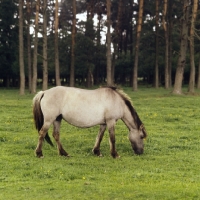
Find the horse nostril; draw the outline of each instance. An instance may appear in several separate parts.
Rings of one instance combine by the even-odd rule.
[[[134,143],[130,144],[132,145],[132,150],[133,148],[134,153],[138,155],[143,154],[144,148],[143,147],[139,147]]]
[[[134,149],[135,154],[139,155],[143,154],[143,149]]]

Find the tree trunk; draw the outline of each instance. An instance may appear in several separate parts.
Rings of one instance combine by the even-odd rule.
[[[101,41],[101,25],[102,13],[100,9],[99,8],[97,15],[98,13],[98,21],[97,28],[98,26],[97,31],[97,52],[98,56],[100,53]],[[100,72],[99,74],[100,70],[100,60],[102,60],[98,57],[97,58],[97,65],[95,67],[95,79],[94,77],[95,81],[95,85],[96,84],[98,85],[100,82]]]
[[[195,70],[194,53],[194,36],[195,24],[197,12],[198,2],[198,0],[194,0],[193,2],[192,17],[190,31],[190,74],[189,85],[188,92],[190,93],[194,93],[195,81]]]
[[[132,7],[134,0],[129,0],[129,2],[131,6],[130,7],[130,12],[131,10],[130,14],[131,12],[130,17],[130,42],[128,46],[129,46],[129,49],[131,57],[132,57],[133,53],[133,21],[132,23],[133,19],[132,21],[133,15],[133,11]]]
[[[107,12],[107,85],[111,85],[113,84],[112,77],[112,64],[111,59],[112,61],[111,50],[111,35],[110,31],[111,21],[111,0],[106,0]]]
[[[93,86],[94,84],[94,79],[93,74],[91,68],[92,67],[88,67],[87,80],[87,87],[89,88]]]
[[[119,0],[118,7],[117,22],[117,36],[118,50],[118,54],[121,55],[122,51],[122,30],[121,28],[122,24],[121,26],[122,22],[122,4],[123,6],[122,0]]]
[[[197,89],[200,89],[200,55],[199,57],[198,69],[197,82]]]
[[[47,53],[47,0],[43,0],[43,84],[42,88],[43,90],[47,90],[48,88],[48,70]]]
[[[155,63],[155,67],[154,84],[155,88],[158,88],[159,86],[159,68],[158,64],[159,52],[159,48],[158,50],[159,46],[158,47],[159,39],[158,37],[159,31],[158,32],[159,27],[159,0],[156,0],[156,37],[155,35],[156,39],[155,38],[156,42],[156,48]]]
[[[31,60],[31,43],[30,28],[30,14],[31,16],[30,8],[30,0],[27,0],[27,50],[28,56],[27,54],[28,60],[28,84],[29,92],[31,92],[32,84],[32,75]]]
[[[164,0],[163,11],[163,26],[165,38],[165,89],[168,89],[169,87],[169,59],[168,61],[169,57],[169,42],[168,27],[168,20],[166,20],[167,16],[167,11],[168,7],[167,9],[168,1],[166,0]]]
[[[141,33],[143,14],[143,8],[144,0],[140,0],[139,3],[139,7],[138,18],[137,25],[136,40],[135,51],[135,55],[133,71],[133,91],[137,91],[138,85],[138,80],[137,82],[138,76],[138,64],[139,50],[139,46]]]
[[[180,51],[177,66],[175,78],[175,82],[173,92],[173,94],[182,94],[182,85],[184,70],[185,65],[186,61],[186,56],[188,41],[188,27],[189,9],[189,0],[184,0],[183,7],[183,16],[181,20],[181,33]]]
[[[25,80],[24,63],[24,52],[23,54],[24,50],[23,37],[23,0],[19,0],[19,56],[20,72],[20,92],[19,90],[20,95],[24,95],[25,91]]]
[[[88,25],[87,25],[85,34],[92,42],[94,39],[94,37],[92,33],[90,33],[90,30],[92,30],[94,25],[93,19],[94,17],[94,10],[95,2],[94,0],[90,0],[87,5],[87,21]],[[87,67],[87,82],[86,84],[88,88],[92,87],[94,83],[93,73],[92,64],[92,60],[91,55],[88,56]]]
[[[39,16],[39,12],[40,0],[37,0],[36,4],[36,8],[35,23],[35,32],[34,45],[34,49],[33,64],[33,70],[32,85],[32,89],[31,93],[33,94],[36,93],[37,83],[37,62],[38,46],[38,26]]]
[[[72,36],[71,51],[71,61],[70,76],[70,85],[72,88],[75,84],[75,51],[74,53],[75,49],[75,43],[76,27],[76,0],[73,0],[73,13],[72,28]]]
[[[56,0],[55,7],[55,72],[56,86],[57,86],[61,85],[60,76],[59,58],[58,42],[58,0]]]
[[[171,89],[172,85],[172,75],[171,77],[172,71],[172,56],[173,58],[172,52],[173,48],[172,50],[172,36],[173,24],[172,9],[167,10],[170,12],[168,12],[169,22],[168,30],[169,42],[169,52],[168,65],[169,81],[169,86]],[[173,4],[174,3],[170,0],[169,3],[169,8],[172,8]]]

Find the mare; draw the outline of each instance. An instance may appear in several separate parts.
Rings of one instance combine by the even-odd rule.
[[[103,87],[93,90],[89,90],[70,87],[57,86],[47,90],[38,92],[33,99],[33,112],[36,130],[37,128],[39,135],[38,144],[35,151],[37,157],[43,157],[42,146],[44,139],[51,145],[54,146],[48,134],[49,127],[53,124],[53,136],[57,144],[58,151],[59,155],[65,156],[69,156],[67,152],[64,149],[60,141],[60,127],[62,119],[71,124],[77,127],[85,128],[100,125],[100,127],[93,150],[93,154],[101,157],[100,146],[104,133],[107,127],[109,133],[110,151],[113,158],[119,157],[115,147],[115,125],[118,119],[121,119],[125,124],[129,130],[129,139],[133,149],[136,154],[142,154],[144,149],[143,139],[146,138],[147,134],[143,124],[140,119],[137,113],[133,107],[130,98],[121,90],[114,87]]]

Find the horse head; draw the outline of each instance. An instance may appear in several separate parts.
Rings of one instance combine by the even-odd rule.
[[[134,129],[130,130],[129,137],[129,139],[131,143],[132,149],[134,150],[135,154],[139,154],[137,155],[143,154],[144,148],[144,140],[147,136],[147,134],[143,124],[141,124],[139,128],[140,129]]]

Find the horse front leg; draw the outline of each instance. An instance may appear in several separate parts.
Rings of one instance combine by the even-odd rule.
[[[93,153],[98,156],[102,156],[101,152],[100,151],[100,144],[103,138],[105,130],[106,130],[106,125],[100,125],[100,127],[98,135],[97,135],[95,144],[93,148]]]
[[[112,124],[112,123],[109,125],[108,126],[109,135],[110,139],[109,137],[110,148],[111,156],[114,158],[119,158],[120,157],[117,152],[115,146],[115,128],[114,127],[115,123]]]
[[[61,122],[60,120],[58,121],[54,121],[53,126],[54,126],[53,129],[53,136],[57,144],[58,151],[59,155],[64,156],[69,156],[69,155],[64,149],[62,146],[61,142],[60,141],[60,126]]]

